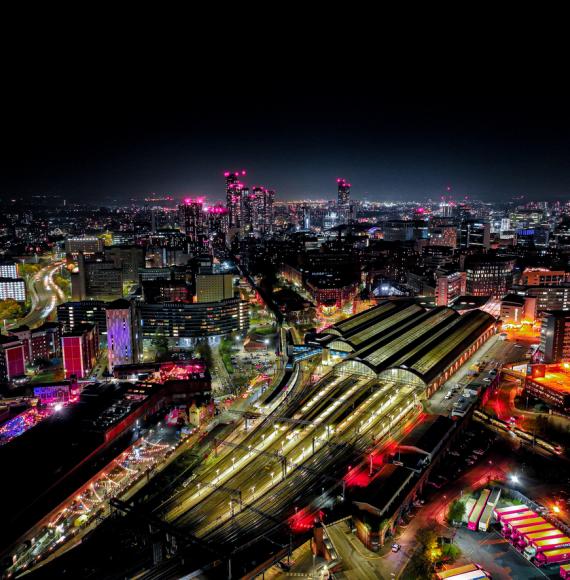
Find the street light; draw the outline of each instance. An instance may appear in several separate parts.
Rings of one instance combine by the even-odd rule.
[[[519,479],[517,475],[516,474],[512,474],[510,477],[512,483],[517,484],[519,483]]]

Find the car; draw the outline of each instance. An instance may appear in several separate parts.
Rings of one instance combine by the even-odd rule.
[[[392,552],[396,553],[397,552],[401,549],[401,545],[397,543],[394,543],[391,548]]]
[[[450,451],[449,454],[457,457],[460,456],[460,453],[456,451]]]
[[[520,344],[515,344],[515,346],[514,344],[515,348],[524,348],[524,346]]]
[[[472,452],[475,454],[480,456],[484,454],[486,452],[482,449],[476,449]]]

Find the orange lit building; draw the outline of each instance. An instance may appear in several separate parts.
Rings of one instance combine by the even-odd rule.
[[[553,365],[539,364],[529,366],[529,372],[526,381],[525,387],[528,393],[563,412],[570,413],[570,364],[565,363],[558,365]]]
[[[569,281],[570,279],[570,274],[564,271],[553,271],[546,268],[526,268],[521,275],[521,284],[527,286],[540,286],[559,285]]]

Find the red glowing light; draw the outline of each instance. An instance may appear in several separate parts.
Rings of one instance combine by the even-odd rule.
[[[291,531],[295,533],[301,533],[309,531],[314,527],[315,523],[321,520],[323,515],[322,511],[312,512],[308,511],[308,509],[301,509],[291,516],[288,521]]]

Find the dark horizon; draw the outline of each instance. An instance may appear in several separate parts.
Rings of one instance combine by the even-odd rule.
[[[149,194],[204,195],[211,201],[224,199],[224,170],[247,169],[247,185],[264,185],[276,191],[278,200],[335,198],[337,176],[351,180],[353,198],[374,201],[437,199],[450,185],[457,200],[467,195],[489,201],[523,195],[528,199],[545,200],[559,199],[570,195],[570,116],[562,99],[489,93],[482,89],[469,92],[465,86],[407,87],[377,92],[371,87],[353,87],[343,92],[285,90],[269,85],[240,94],[216,91],[189,97],[183,104],[179,98],[116,99],[112,96],[76,94],[50,97],[39,105],[27,99],[15,104],[5,114],[4,138],[0,166],[0,196],[58,194],[72,201],[108,202],[111,198],[124,201]]]

